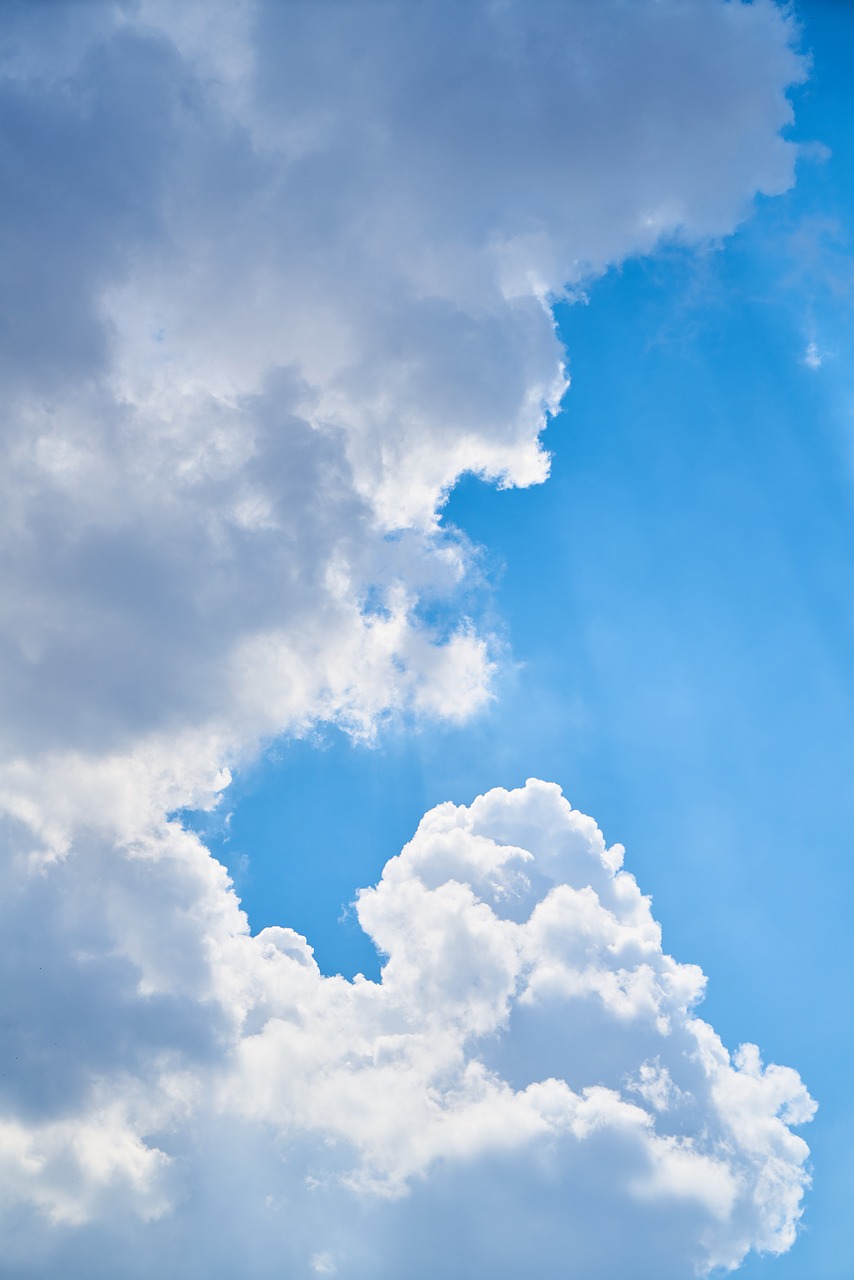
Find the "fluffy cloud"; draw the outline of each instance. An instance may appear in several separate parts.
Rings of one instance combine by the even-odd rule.
[[[96,821],[65,858],[20,868],[4,901],[6,956],[18,979],[2,983],[4,1015],[29,1037],[4,1075],[0,1145],[7,1238],[21,1275],[54,1275],[58,1256],[72,1259],[63,1274],[108,1275],[149,1276],[180,1256],[183,1275],[266,1277],[330,1272],[355,1277],[469,1275],[472,1265],[498,1276],[572,1273],[678,1277],[736,1264],[750,1247],[780,1251],[791,1242],[805,1182],[806,1145],[789,1127],[810,1118],[814,1107],[794,1070],[762,1064],[754,1045],[730,1054],[694,1010],[705,988],[702,972],[665,954],[649,902],[591,820],[573,810],[553,784],[531,781],[521,791],[491,791],[467,808],[445,803],[425,816],[413,840],[357,902],[360,921],[386,957],[380,983],[322,976],[304,939],[287,928],[271,927],[252,938],[222,870],[188,832],[161,822],[122,841],[119,826]],[[16,1243],[14,1226],[40,1216],[42,1259]],[[42,921],[41,942],[15,932],[15,919]]]
[[[459,591],[470,565],[465,540],[437,529],[437,509],[461,472],[472,471],[509,486],[542,481],[549,464],[538,438],[567,383],[549,304],[624,257],[653,248],[664,235],[700,241],[732,229],[758,192],[774,193],[791,184],[795,151],[778,133],[791,117],[785,88],[802,74],[787,19],[770,3],[541,4],[139,4],[6,6],[1,81],[5,179],[3,288],[2,593],[2,752],[123,749],[143,737],[198,725],[236,749],[260,737],[328,717],[364,734],[387,711],[466,715],[488,696],[490,647],[460,616]],[[445,603],[457,620],[430,626]]]
[[[791,1241],[807,1150],[786,1126],[811,1112],[798,1078],[746,1049],[734,1060],[692,1011],[702,976],[665,956],[647,904],[594,829],[545,784],[435,811],[358,907],[363,925],[388,957],[381,985],[321,976],[305,941],[283,926],[252,938],[224,871],[167,813],[216,801],[234,764],[271,736],[330,720],[365,738],[389,715],[466,718],[487,699],[497,645],[468,615],[473,555],[464,535],[439,521],[444,496],[465,471],[507,486],[541,482],[549,466],[539,438],[567,383],[550,307],[614,264],[670,238],[703,242],[732,230],[756,196],[791,184],[795,151],[779,134],[791,117],[786,88],[803,76],[790,20],[771,3],[665,0],[654,3],[127,3],[5,6],[0,49],[4,259],[0,309],[0,538],[0,809],[4,870],[1,1017],[9,1036],[0,1088],[3,1256],[24,1276],[139,1275],[233,1276],[450,1274],[539,1272],[676,1277]]]

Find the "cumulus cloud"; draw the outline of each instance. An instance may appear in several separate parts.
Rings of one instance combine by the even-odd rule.
[[[776,193],[791,183],[796,149],[779,136],[791,114],[785,88],[802,75],[789,23],[771,3],[543,4],[141,3],[5,7],[2,68],[5,187],[3,309],[2,626],[4,751],[123,748],[142,737],[196,724],[237,744],[326,717],[365,733],[385,711],[467,715],[489,695],[489,645],[463,620],[431,628],[435,600],[455,600],[470,560],[464,540],[437,529],[437,512],[450,486],[467,470],[509,486],[543,481],[549,464],[538,438],[567,384],[549,304],[626,256],[652,249],[666,235],[700,241],[732,230],[757,192]]]
[[[770,2],[542,3],[117,3],[4,6],[0,47],[4,259],[0,309],[0,538],[0,812],[4,863],[2,1020],[10,1035],[0,1089],[3,1256],[21,1277],[152,1274],[222,1276],[455,1274],[563,1271],[567,1256],[584,1276],[680,1276],[791,1242],[807,1149],[787,1128],[811,1113],[798,1077],[745,1049],[734,1059],[693,1012],[702,975],[664,955],[648,905],[595,830],[544,783],[435,811],[358,907],[362,923],[387,957],[381,984],[321,976],[306,942],[283,925],[252,938],[224,870],[167,813],[216,802],[233,766],[274,735],[330,721],[365,739],[390,715],[465,719],[486,701],[498,650],[467,607],[473,555],[464,535],[441,524],[444,497],[465,471],[506,486],[540,483],[549,470],[540,436],[568,384],[551,308],[613,265],[670,237],[704,242],[733,230],[757,193],[781,192],[793,179],[787,87],[802,77],[791,20]]]
[[[385,957],[380,983],[322,976],[305,939],[281,926],[251,936],[224,874],[192,835],[162,821],[123,840],[120,826],[96,820],[65,858],[20,870],[4,900],[4,937],[15,939],[14,919],[43,921],[40,946],[23,937],[5,951],[19,981],[2,983],[5,1018],[28,1028],[29,1044],[3,1077],[2,1173],[7,1234],[21,1275],[55,1275],[56,1257],[86,1257],[85,1271],[66,1266],[65,1274],[107,1275],[150,1276],[180,1256],[187,1276],[340,1274],[354,1277],[470,1275],[472,1265],[498,1276],[572,1274],[680,1277],[738,1263],[748,1249],[784,1250],[792,1240],[805,1184],[806,1145],[789,1127],[811,1118],[814,1106],[794,1070],[763,1065],[755,1045],[731,1055],[694,1010],[705,988],[701,971],[667,956],[650,905],[592,820],[573,810],[554,785],[531,780],[521,791],[492,790],[468,807],[443,804],[426,815],[412,841],[358,900],[358,917]],[[15,1245],[15,1225],[40,1217],[42,1259]],[[39,1019],[20,1013],[21,989],[40,1005]]]

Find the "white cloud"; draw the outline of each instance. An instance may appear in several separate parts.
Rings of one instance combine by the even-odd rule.
[[[532,781],[522,791],[491,791],[467,808],[445,804],[426,815],[412,841],[357,902],[360,921],[387,956],[381,983],[321,976],[304,938],[278,926],[251,938],[223,873],[191,835],[163,822],[123,843],[120,826],[98,821],[63,860],[17,871],[5,896],[6,938],[16,918],[43,921],[42,945],[7,953],[19,983],[2,983],[6,1017],[22,985],[38,1003],[26,1016],[28,1059],[5,1073],[0,1139],[7,1225],[28,1211],[42,1216],[40,1264],[21,1254],[22,1275],[54,1275],[58,1257],[88,1239],[86,1276],[113,1275],[115,1249],[131,1246],[122,1274],[144,1277],[167,1268],[174,1253],[194,1259],[185,1274],[231,1275],[237,1254],[247,1278],[315,1272],[362,1278],[467,1273],[459,1248],[496,1276],[561,1274],[566,1256],[580,1257],[591,1280],[619,1275],[631,1256],[634,1274],[675,1278],[737,1263],[749,1247],[780,1251],[792,1240],[806,1178],[806,1144],[789,1129],[815,1110],[795,1071],[762,1064],[754,1045],[731,1055],[693,1009],[705,986],[701,972],[666,955],[647,900],[591,820],[573,811],[554,785]]]
[[[776,192],[790,184],[797,150],[778,135],[791,114],[785,87],[802,74],[786,19],[770,3],[562,4],[157,4],[64,5],[62,19],[36,6],[13,7],[5,16],[3,91],[7,177],[2,234],[17,246],[4,278],[2,532],[3,753],[124,748],[144,735],[200,725],[239,744],[324,717],[364,732],[387,710],[471,711],[486,697],[490,656],[465,623],[434,632],[422,618],[435,599],[454,600],[469,559],[464,542],[435,531],[436,508],[461,472],[474,471],[505,485],[541,482],[549,465],[538,438],[566,383],[548,300],[668,235],[704,240],[732,229],[757,191]]]
[[[640,1255],[658,1280],[791,1241],[807,1149],[785,1126],[810,1114],[798,1077],[745,1052],[736,1062],[690,1010],[703,978],[665,955],[647,904],[595,831],[543,784],[435,811],[358,907],[362,922],[389,957],[382,985],[321,977],[306,942],[283,926],[252,939],[222,867],[165,813],[215,802],[234,764],[271,736],[330,720],[365,738],[390,714],[466,718],[488,698],[496,645],[465,613],[472,549],[437,520],[445,494],[466,470],[506,486],[541,482],[549,466],[539,438],[567,383],[550,303],[668,235],[699,242],[730,232],[757,194],[790,184],[796,149],[779,136],[791,113],[785,89],[802,75],[789,19],[771,3],[692,3],[177,4],[7,5],[0,56],[4,184],[0,351],[3,422],[0,476],[0,785],[5,881],[0,1013],[12,1036],[0,1087],[2,1251],[19,1276],[150,1276],[181,1256],[183,1276],[351,1275],[520,1274],[537,1249],[543,1277],[570,1251],[586,1277],[636,1274]],[[607,1229],[606,1205],[619,1203],[624,1234]]]

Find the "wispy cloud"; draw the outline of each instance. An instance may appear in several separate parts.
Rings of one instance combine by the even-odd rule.
[[[824,357],[815,341],[810,341],[807,346],[803,359],[805,364],[812,369],[817,369],[821,367]]]

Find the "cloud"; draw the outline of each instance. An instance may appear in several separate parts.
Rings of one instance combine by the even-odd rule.
[[[812,370],[816,370],[822,367],[828,353],[821,350],[818,345],[814,340],[810,340],[807,345],[803,358],[803,363]]]
[[[585,1275],[677,1276],[791,1242],[807,1149],[786,1127],[811,1113],[798,1077],[746,1050],[734,1060],[692,1012],[702,975],[664,955],[649,907],[594,829],[545,784],[436,810],[359,904],[360,921],[388,957],[381,985],[321,976],[307,943],[283,925],[252,937],[224,870],[168,813],[215,803],[235,765],[272,737],[329,722],[369,739],[388,717],[467,718],[486,702],[500,647],[471,613],[474,551],[439,515],[450,487],[468,471],[502,486],[539,484],[549,471],[540,437],[568,384],[551,308],[613,265],[673,238],[702,243],[732,231],[757,195],[789,186],[797,149],[780,136],[792,113],[785,91],[804,76],[791,20],[771,3],[530,4],[127,3],[5,6],[0,60],[4,261],[0,308],[0,389],[4,404],[0,477],[0,804],[4,876],[1,1016],[10,1038],[0,1088],[2,1251],[20,1277],[168,1274],[178,1256],[185,1276],[471,1274],[472,1268],[551,1275],[570,1253]],[[626,1231],[608,1229],[615,1203]]]
[[[591,819],[572,810],[555,785],[531,780],[521,791],[492,790],[468,807],[443,804],[426,815],[413,839],[358,902],[359,920],[386,957],[380,983],[322,976],[303,937],[277,926],[251,937],[223,871],[190,834],[162,821],[123,845],[118,828],[98,823],[67,857],[14,876],[4,900],[7,939],[16,917],[43,921],[42,942],[11,956],[19,982],[3,982],[4,1014],[30,1035],[25,1059],[9,1066],[2,1083],[4,1109],[17,1117],[0,1128],[6,1224],[41,1215],[40,1260],[30,1245],[6,1255],[24,1275],[54,1275],[58,1256],[72,1258],[64,1274],[113,1275],[121,1252],[123,1275],[144,1277],[183,1257],[187,1276],[325,1274],[358,1277],[464,1275],[473,1264],[499,1276],[564,1274],[568,1256],[593,1280],[625,1273],[673,1278],[736,1264],[750,1247],[780,1252],[791,1242],[805,1184],[806,1145],[789,1127],[811,1118],[814,1107],[794,1070],[762,1064],[755,1045],[730,1054],[694,1010],[705,989],[701,970],[668,957],[648,901]],[[24,989],[35,1004],[30,1013],[9,1009]]]
[[[460,615],[469,554],[465,541],[435,523],[445,493],[466,470],[510,486],[543,481],[549,464],[538,437],[567,385],[549,302],[668,235],[699,241],[728,232],[748,212],[753,195],[788,187],[798,150],[779,136],[792,114],[785,88],[802,76],[788,20],[770,3],[564,4],[157,4],[127,5],[9,6],[4,14],[3,97],[5,188],[2,235],[16,246],[3,283],[3,576],[3,752],[122,749],[146,736],[196,726],[240,745],[326,717],[365,734],[386,712],[469,713],[489,696],[490,646]],[[458,618],[443,629],[428,625],[438,599]]]

